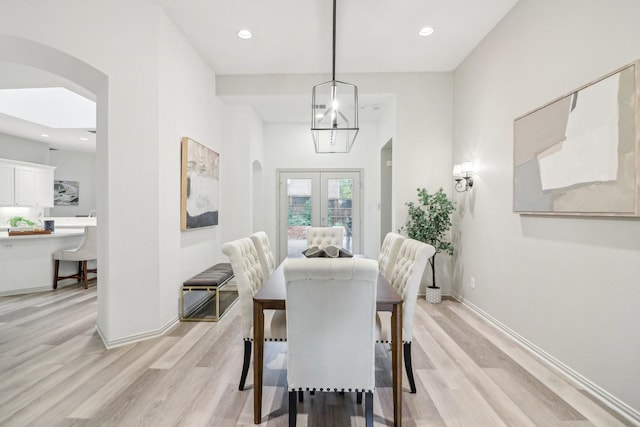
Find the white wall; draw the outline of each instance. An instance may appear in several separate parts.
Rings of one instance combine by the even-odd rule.
[[[54,174],[54,180],[75,181],[79,183],[79,198],[77,206],[55,206],[49,210],[49,216],[54,217],[72,217],[78,215],[88,215],[92,210],[96,209],[95,196],[96,192],[95,181],[95,174],[96,166],[94,153],[67,151],[51,151],[49,164],[56,167]]]
[[[277,169],[363,169],[362,183],[363,189],[362,218],[363,244],[364,253],[369,257],[376,258],[379,244],[377,240],[379,225],[379,215],[378,204],[380,187],[378,163],[379,153],[377,146],[377,125],[370,123],[359,123],[359,133],[350,153],[344,154],[316,154],[314,147],[309,124],[266,124],[264,136],[265,150],[265,167],[264,171],[265,193],[265,212],[267,228],[274,250],[277,246],[277,202],[278,196]]]
[[[98,114],[96,167],[96,205],[100,219],[99,244],[98,328],[106,342],[113,345],[160,333],[177,319],[180,280],[197,267],[217,261],[216,228],[193,232],[183,239],[179,231],[179,194],[176,190],[180,162],[179,137],[190,136],[214,147],[219,146],[219,106],[212,96],[215,92],[215,76],[187,43],[160,9],[143,1],[86,2],[75,0],[52,2],[36,0],[30,2],[4,1],[0,23],[4,36],[0,36],[0,55],[11,56],[11,62],[34,65],[75,82],[96,94]],[[181,258],[188,258],[191,264],[185,270],[180,267]]]
[[[521,0],[455,72],[454,124],[454,161],[473,160],[479,167],[472,192],[456,197],[464,208],[456,217],[456,239],[460,240],[455,273],[455,292],[597,387],[623,410],[625,404],[633,407],[637,416],[640,409],[640,285],[640,221],[630,219],[521,216],[512,212],[513,172],[513,119],[640,57],[640,2],[629,0]],[[476,278],[476,289],[468,287],[471,275]]]
[[[396,230],[406,222],[406,203],[417,198],[416,188],[425,187],[432,192],[441,187],[448,193],[452,189],[451,168],[453,77],[451,73],[372,73],[367,74],[348,74],[340,76],[343,80],[358,85],[359,94],[382,94],[395,96],[395,104],[389,114],[385,114],[373,133],[368,133],[365,145],[360,134],[353,150],[359,155],[316,156],[310,138],[309,124],[265,124],[265,160],[264,169],[267,224],[271,227],[268,231],[270,239],[275,239],[275,212],[268,203],[275,203],[275,168],[322,167],[365,167],[365,212],[367,224],[365,251],[370,256],[376,255],[379,247],[379,169],[380,149],[389,139],[393,139],[394,168],[393,173],[393,229]],[[216,76],[217,95],[256,96],[309,96],[313,85],[327,80],[327,75],[291,75]],[[440,254],[439,258],[438,279],[444,293],[450,293],[449,256]],[[421,291],[430,280],[430,274],[425,274]],[[361,127],[361,132],[367,133],[366,128]]]
[[[14,136],[10,135],[0,134],[0,158],[48,165],[50,156],[49,147],[48,145],[40,142]]]
[[[220,157],[221,167],[221,193],[225,204],[221,206],[220,221],[225,224],[223,231],[223,242],[229,241],[248,236],[255,231],[260,231],[254,228],[254,199],[253,195],[254,181],[253,177],[254,169],[254,162],[263,163],[262,132],[262,122],[251,107],[239,105],[241,106],[224,106],[224,135],[223,142],[224,156]]]
[[[160,167],[157,177],[160,210],[146,213],[159,216],[160,302],[161,324],[167,324],[175,319],[179,303],[179,290],[182,283],[190,277],[223,260],[219,250],[221,243],[221,225],[194,230],[180,231],[181,173],[181,137],[188,137],[224,155],[222,147],[222,105],[215,95],[215,75],[172,23],[163,16],[159,28],[159,121],[160,139],[158,148]]]

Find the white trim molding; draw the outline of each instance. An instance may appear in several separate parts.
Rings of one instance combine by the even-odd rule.
[[[49,285],[45,285],[45,286],[16,290],[4,291],[0,292],[0,297],[13,296],[33,293],[40,292],[51,291],[53,286]]]
[[[483,319],[503,332],[522,346],[534,354],[560,373],[567,377],[593,396],[598,400],[634,425],[640,426],[640,412],[614,396],[588,379],[514,331],[469,301],[458,295],[452,296],[465,307],[481,317]]]
[[[112,341],[108,341],[98,325],[96,325],[96,330],[107,350],[122,346],[135,343],[154,338],[162,336],[170,329],[179,322],[179,318],[176,316],[161,328],[154,330],[122,338]]]

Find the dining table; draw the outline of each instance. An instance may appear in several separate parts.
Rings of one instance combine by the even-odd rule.
[[[286,281],[282,262],[253,297],[253,335],[254,357],[253,363],[254,371],[254,424],[260,424],[262,420],[262,396],[264,353],[264,310],[286,310]],[[376,311],[391,311],[391,335],[392,385],[394,420],[394,426],[402,426],[402,307],[403,302],[402,298],[383,275],[379,272],[377,283]],[[341,297],[337,294],[336,299]]]

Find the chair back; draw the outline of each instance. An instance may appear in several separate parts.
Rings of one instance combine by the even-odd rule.
[[[261,287],[264,281],[264,275],[262,267],[258,258],[258,254],[255,246],[251,239],[247,237],[232,241],[223,244],[222,249],[223,253],[229,258],[234,274],[238,291],[243,337],[248,339],[252,337],[253,313],[253,297]]]
[[[393,268],[401,246],[406,237],[396,233],[390,232],[386,234],[386,235],[381,247],[378,257],[379,270],[383,274],[385,278],[390,279]]]
[[[84,229],[83,241],[82,242],[76,253],[76,256],[80,257],[84,260],[92,260],[97,259],[97,226],[85,226]]]
[[[399,250],[394,267],[391,274],[390,283],[396,290],[403,299],[403,340],[407,342],[412,341],[412,335],[413,321],[417,299],[417,295],[423,274],[427,265],[428,259],[435,254],[435,248],[428,244],[412,239],[406,238],[402,244]]]
[[[276,267],[275,260],[267,234],[263,231],[259,231],[249,236],[256,248],[259,260],[263,270],[265,280],[272,274]]]
[[[77,248],[58,251],[54,254],[54,259],[64,261],[85,261],[97,259],[97,226],[85,226],[82,240],[80,244]]]
[[[311,247],[316,246],[321,249],[330,246],[335,246],[341,248],[343,247],[344,227],[311,227],[307,229],[307,247]]]
[[[354,391],[373,392],[375,385],[375,323],[378,268],[376,261],[362,258],[287,258],[283,267],[286,281],[287,352],[287,378],[289,390]]]

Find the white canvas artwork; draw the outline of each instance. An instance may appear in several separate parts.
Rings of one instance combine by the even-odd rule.
[[[514,120],[514,212],[541,214],[598,215],[640,216],[640,190],[637,182],[640,145],[638,134],[638,106],[640,96],[638,64],[634,63],[624,67],[602,78]]]

